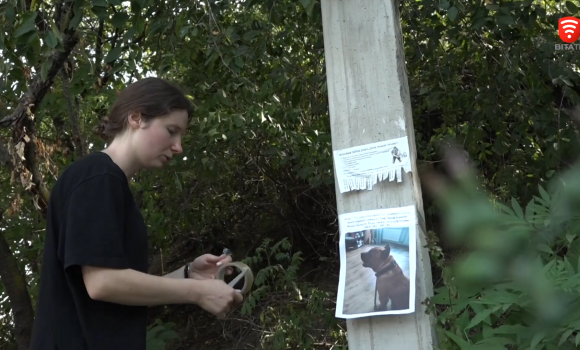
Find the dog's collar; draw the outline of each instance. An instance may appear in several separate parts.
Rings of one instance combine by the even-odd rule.
[[[396,260],[393,260],[392,263],[391,263],[384,268],[375,273],[375,276],[378,277],[392,270],[398,266]]]

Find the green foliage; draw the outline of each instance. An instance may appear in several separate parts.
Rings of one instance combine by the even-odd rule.
[[[576,70],[580,57],[576,52],[556,51],[554,45],[561,43],[557,33],[558,18],[567,15],[574,15],[572,6],[564,6],[565,2],[513,1],[494,1],[476,2],[419,0],[401,3],[401,15],[419,159],[436,162],[439,158],[435,151],[442,140],[451,136],[461,144],[478,166],[482,183],[498,199],[508,201],[513,197],[525,202],[529,201],[539,181],[548,180],[547,173],[567,166],[575,156],[579,146],[576,132],[565,109],[578,102],[578,74]]]
[[[174,80],[187,91],[196,107],[196,115],[183,141],[184,154],[164,172],[139,174],[132,183],[138,204],[149,227],[152,258],[160,254],[163,262],[192,259],[217,241],[226,242],[242,255],[267,233],[279,235],[279,231],[298,230],[287,222],[311,222],[309,230],[326,225],[320,212],[331,198],[318,198],[319,205],[296,203],[317,194],[311,188],[320,188],[323,195],[330,193],[333,180],[329,127],[326,104],[323,40],[318,2],[314,1],[247,1],[240,5],[228,2],[198,3],[135,1],[130,3],[110,0],[88,1],[79,0],[60,7],[60,1],[24,3],[11,1],[0,5],[0,96],[0,106],[10,113],[37,73],[44,79],[53,64],[52,57],[63,50],[63,43],[71,29],[77,29],[80,41],[62,68],[69,78],[58,77],[37,110],[35,117],[39,148],[37,163],[49,189],[62,171],[76,159],[71,125],[77,122],[86,148],[93,152],[106,146],[91,130],[105,117],[119,90],[137,78],[154,75]],[[17,249],[22,272],[31,266],[40,268],[43,233],[16,231],[6,239]],[[24,201],[18,211],[23,223],[33,222],[41,228],[46,224],[27,191],[23,191],[17,179],[3,190],[8,201],[13,198],[12,189],[17,188]],[[34,300],[38,281],[38,268],[28,274],[29,290]],[[323,231],[311,238],[324,242],[327,234]],[[74,11],[60,18],[59,12],[70,7]],[[25,251],[22,238],[30,239],[31,244]],[[300,28],[301,34],[295,35],[292,28]],[[10,307],[3,297],[0,306]],[[12,130],[1,130],[6,137]],[[73,113],[66,108],[70,103]]]
[[[273,290],[287,291],[292,290],[297,291],[296,278],[296,274],[303,260],[301,256],[301,252],[295,252],[291,258],[289,253],[292,247],[287,238],[281,240],[270,247],[272,240],[266,237],[261,245],[256,250],[256,255],[241,260],[254,270],[265,262],[266,266],[258,270],[255,276],[254,283],[254,289],[246,299],[242,309],[242,314],[246,314],[250,313],[260,299],[271,294]],[[288,263],[289,265],[285,267],[281,263]]]
[[[242,261],[253,268],[266,264],[255,276],[255,288],[245,300],[242,309],[242,314],[251,314],[255,309],[260,308],[259,318],[260,324],[264,329],[261,344],[263,348],[278,350],[287,349],[312,349],[317,341],[315,329],[323,329],[328,343],[332,343],[337,349],[346,349],[346,332],[336,322],[331,300],[332,294],[308,283],[301,282],[297,274],[301,266],[303,260],[299,251],[291,255],[292,246],[286,237],[272,245],[272,239],[265,239],[262,245],[256,249],[256,255],[247,258]]]
[[[70,29],[77,29],[80,41],[62,68],[69,73],[66,81],[60,74],[35,113],[39,171],[50,189],[59,174],[76,158],[71,125],[76,122],[91,152],[106,146],[91,131],[107,113],[119,89],[138,78],[154,75],[174,80],[184,87],[196,107],[195,117],[183,141],[184,155],[160,173],[138,175],[132,185],[149,229],[152,257],[157,255],[178,265],[219,241],[244,254],[263,242],[252,262],[258,270],[256,289],[244,305],[244,316],[263,315],[262,328],[273,334],[264,344],[310,344],[305,331],[322,321],[333,339],[344,341],[344,333],[331,317],[326,321],[312,320],[307,313],[324,309],[324,315],[332,315],[329,295],[300,280],[299,267],[318,260],[314,247],[327,255],[337,255],[331,232],[336,231],[333,169],[320,0],[275,0],[232,2],[77,0],[65,3],[73,11],[60,18],[61,1],[8,1],[0,3],[0,110],[9,115],[37,74],[45,81]],[[419,163],[441,161],[435,150],[449,135],[458,140],[478,166],[479,185],[489,189],[492,200],[532,205],[510,205],[514,215],[503,213],[513,222],[507,239],[494,228],[478,231],[478,241],[486,254],[474,254],[458,269],[447,268],[445,259],[452,254],[432,244],[431,255],[440,268],[453,298],[462,297],[469,312],[437,302],[447,313],[440,320],[457,337],[488,332],[490,323],[506,319],[513,325],[528,327],[521,304],[498,304],[479,306],[465,289],[448,281],[477,276],[484,282],[494,281],[496,271],[513,262],[517,252],[531,236],[528,220],[554,223],[541,215],[554,212],[553,196],[535,192],[574,158],[579,148],[577,133],[564,108],[578,101],[578,53],[555,51],[557,18],[564,14],[577,15],[577,2],[532,1],[474,2],[421,0],[400,2],[400,8]],[[35,302],[45,221],[28,189],[3,166],[0,210],[13,209],[3,222],[4,234],[29,281],[29,292]],[[568,232],[559,243],[534,241],[547,275],[559,280],[579,264],[575,255],[564,254],[565,259],[549,265],[549,253],[559,257],[565,249],[578,250],[574,232]],[[468,209],[481,210],[481,223],[500,220],[486,209],[489,199],[458,209],[449,236],[459,238],[469,220]],[[0,329],[2,339],[13,337],[8,316]],[[437,222],[437,210],[426,201],[427,222]],[[527,294],[502,287],[497,293],[525,298]],[[0,311],[12,307],[0,288]],[[290,237],[274,247],[263,237]],[[467,330],[474,313],[481,314],[482,321]],[[0,141],[4,144],[12,130],[0,130]],[[67,109],[69,101],[73,108],[72,116]]]
[[[165,350],[168,343],[175,339],[179,339],[179,335],[172,328],[176,325],[172,322],[164,323],[159,319],[156,319],[154,323],[149,326],[147,332],[147,350]]]
[[[549,192],[539,185],[537,194],[525,207],[513,198],[510,206],[497,202],[491,202],[478,188],[472,173],[461,177],[456,185],[439,189],[444,192],[438,198],[442,206],[446,225],[446,239],[466,250],[452,265],[445,267],[445,286],[438,288],[435,296],[428,301],[429,309],[437,315],[437,324],[442,341],[440,349],[485,349],[509,347],[516,349],[576,349],[580,342],[580,217],[576,209],[580,201],[580,165],[576,166],[563,175],[552,180]]]

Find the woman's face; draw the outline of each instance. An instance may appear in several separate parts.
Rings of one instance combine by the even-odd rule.
[[[137,123],[132,138],[132,143],[136,153],[137,160],[143,168],[148,169],[160,168],[168,164],[174,155],[184,152],[181,145],[182,136],[186,129],[188,119],[187,112],[182,110],[172,111],[168,116],[154,118],[144,125],[143,122]],[[134,120],[129,122],[133,124]]]

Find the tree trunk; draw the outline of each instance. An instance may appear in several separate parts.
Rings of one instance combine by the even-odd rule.
[[[20,271],[16,260],[10,249],[8,243],[0,231],[0,277],[9,298],[13,314],[15,327],[14,329],[15,337],[19,350],[27,350],[30,344],[34,317],[34,312],[29,294],[25,277]]]

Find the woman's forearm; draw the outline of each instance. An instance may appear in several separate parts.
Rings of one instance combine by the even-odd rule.
[[[199,281],[188,279],[167,278],[148,274],[129,269],[122,270],[105,268],[89,267],[83,267],[83,275],[86,287],[89,294],[92,299],[127,305],[151,306],[167,304],[197,303],[200,297],[198,285]]]

